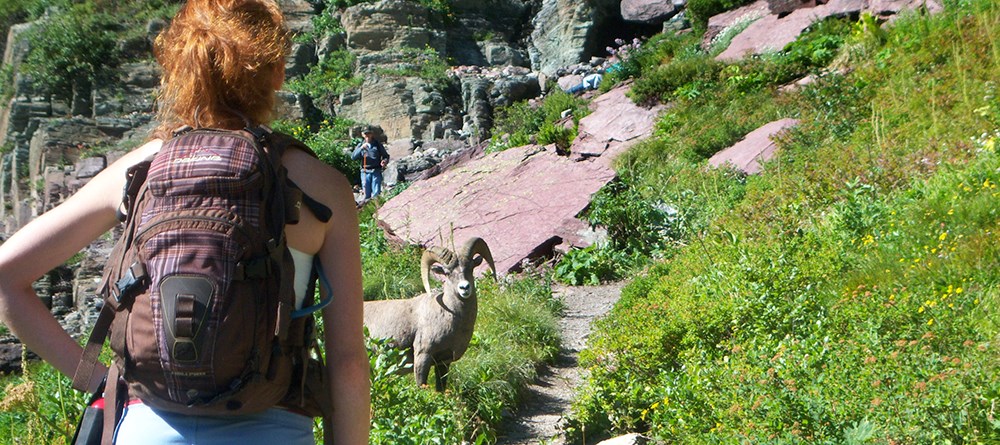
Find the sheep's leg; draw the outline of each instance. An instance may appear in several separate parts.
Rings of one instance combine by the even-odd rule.
[[[449,364],[446,362],[436,362],[434,366],[435,366],[436,379],[436,390],[439,392],[444,392],[447,382],[447,378],[449,369]]]
[[[418,385],[423,386],[427,384],[431,365],[433,360],[430,354],[424,353],[414,353],[414,374]]]

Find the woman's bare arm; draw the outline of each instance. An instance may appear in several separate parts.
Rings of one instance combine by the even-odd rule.
[[[316,230],[304,235],[295,228],[297,236],[289,240],[309,245],[308,237],[321,236],[313,242],[321,243],[316,253],[332,288],[333,302],[323,311],[325,352],[334,411],[333,429],[338,444],[363,445],[368,443],[370,420],[370,376],[368,356],[364,344],[362,321],[363,303],[361,276],[360,246],[357,211],[350,185],[340,172],[301,152],[295,151],[284,156],[291,177],[308,195],[329,207],[332,212],[331,220]]]
[[[61,327],[33,290],[32,283],[52,269],[61,264],[117,224],[116,212],[125,180],[125,169],[159,148],[158,140],[145,145],[127,155],[92,179],[79,191],[57,207],[33,220],[0,246],[0,320],[29,348],[64,374],[72,376],[80,359],[82,348]],[[103,375],[94,375],[91,388],[95,390]]]

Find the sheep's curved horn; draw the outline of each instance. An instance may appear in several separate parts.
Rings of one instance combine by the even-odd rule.
[[[494,261],[490,250],[483,238],[475,237],[467,241],[461,250],[461,255],[462,261],[471,262],[472,258],[477,254],[481,256],[486,260],[496,279],[496,271]]]
[[[424,251],[421,261],[421,277],[425,292],[430,294],[431,288],[429,278],[429,271],[431,266],[435,263],[440,263],[449,267],[454,267],[456,259],[453,253],[444,248],[432,247]]]

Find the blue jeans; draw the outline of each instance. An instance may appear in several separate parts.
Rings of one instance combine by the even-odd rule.
[[[382,188],[383,174],[382,169],[367,169],[369,170],[361,169],[361,183],[364,194],[364,199],[370,199],[380,194]]]
[[[259,414],[220,417],[206,416],[191,416],[155,410],[143,404],[127,406],[117,428],[114,441],[115,445],[217,445],[227,444],[254,445],[315,445],[312,431],[313,419],[278,408],[273,408]]]

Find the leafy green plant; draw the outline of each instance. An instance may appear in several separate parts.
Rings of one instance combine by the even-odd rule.
[[[673,59],[668,63],[662,64],[637,79],[630,93],[637,101],[644,102],[660,100],[668,101],[677,89],[698,79],[714,79],[718,74],[724,65],[705,55],[689,57]]]
[[[360,86],[363,81],[361,77],[354,75],[354,66],[355,62],[353,54],[343,49],[329,53],[320,61],[316,64],[311,66],[309,72],[302,76],[291,80],[287,85],[288,89],[297,93],[307,95],[322,103],[330,102],[339,97],[340,94]]]
[[[630,186],[626,181],[613,181],[600,190],[593,200],[586,216],[590,223],[607,229],[612,246],[622,250],[637,250],[650,253],[664,248],[670,243],[677,240],[682,236],[684,223],[678,211],[669,205],[653,203],[643,197],[637,188]]]
[[[588,101],[558,89],[547,95],[539,107],[524,101],[519,101],[497,110],[487,152],[494,152],[531,143],[531,135],[537,135],[537,143],[544,144],[555,143],[560,150],[567,152],[569,146],[576,136],[576,126],[582,118],[589,114]],[[572,115],[573,128],[560,127],[554,124],[562,119],[564,114]]]
[[[562,126],[558,126],[551,123],[544,123],[538,132],[538,143],[542,145],[555,144],[557,151],[564,153],[568,153],[572,142],[576,136],[576,132],[574,128],[567,128]]]
[[[314,151],[321,161],[335,168],[346,176],[348,180],[355,184],[359,181],[357,173],[361,169],[358,161],[351,159],[349,152],[361,140],[350,137],[350,130],[357,124],[350,120],[338,117],[330,117],[320,122],[314,132],[305,122],[277,121],[271,124],[274,129],[291,135],[302,141]]]
[[[407,354],[390,346],[383,340],[367,339],[370,357],[372,405],[373,409],[370,439],[370,444],[423,444],[427,443],[450,444],[460,444],[463,438],[463,424],[468,415],[460,400],[448,395],[417,387],[412,381],[412,372],[407,372],[411,365],[405,364]]]
[[[553,279],[562,283],[573,285],[596,285],[605,282],[620,280],[628,273],[644,263],[642,254],[637,252],[629,252],[611,248],[603,245],[595,244],[584,248],[572,249],[560,258],[553,271]]]
[[[830,18],[812,25],[808,30],[783,49],[788,63],[797,64],[804,67],[825,67],[834,59],[841,47],[855,29],[854,25],[851,21],[840,18]]]

